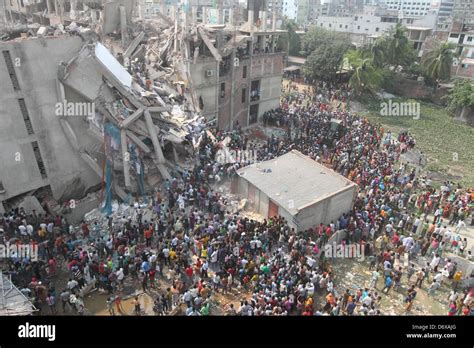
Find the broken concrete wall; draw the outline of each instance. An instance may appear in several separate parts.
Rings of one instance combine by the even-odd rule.
[[[0,159],[3,164],[0,169],[0,173],[6,193],[0,195],[0,200],[7,199],[41,187],[50,186],[55,200],[69,199],[63,195],[75,178],[79,178],[84,191],[100,183],[100,178],[83,163],[80,156],[71,146],[68,139],[61,126],[60,119],[56,114],[56,105],[59,101],[56,85],[59,64],[63,61],[69,61],[81,48],[83,43],[80,37],[61,37],[58,38],[33,39],[0,44],[0,50],[9,51],[14,63],[16,58],[20,59],[20,66],[14,66],[19,85],[19,91],[14,91],[4,57],[0,56],[0,105],[9,105],[9,108],[0,108],[0,117],[3,121],[0,125]],[[45,167],[45,175],[41,175],[32,145],[34,141],[38,143],[40,155]],[[19,98],[24,100],[31,126],[29,135],[20,107]],[[15,160],[18,153],[19,161]]]
[[[131,22],[134,0],[114,0],[104,4],[103,19],[103,34],[109,34],[120,29],[120,5],[125,7],[127,23]]]

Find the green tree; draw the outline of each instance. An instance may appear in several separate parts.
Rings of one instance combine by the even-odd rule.
[[[300,35],[296,34],[296,30],[298,30],[298,26],[295,21],[291,19],[292,20],[286,20],[283,24],[283,29],[287,31],[288,31],[287,40],[288,40],[289,48],[288,52],[290,56],[298,56],[300,55],[301,47],[301,40]]]
[[[372,94],[379,88],[382,81],[382,73],[380,69],[375,66],[370,51],[358,50],[351,50],[346,53],[344,58],[346,65],[352,70],[352,74],[350,78],[349,83],[356,95],[368,94]]]
[[[370,49],[372,56],[374,67],[380,67],[398,66],[407,67],[416,59],[416,52],[409,41],[406,33],[406,29],[399,22],[395,27],[393,27],[386,33],[380,37],[371,45]]]
[[[307,54],[306,64],[303,67],[303,72],[307,77],[318,80],[322,80],[334,82],[337,76],[336,72],[338,71],[341,65],[344,55],[351,46],[349,38],[343,34],[326,30],[322,28],[314,28],[305,33],[302,43],[302,48]]]
[[[327,43],[318,47],[306,58],[306,62],[303,68],[304,75],[312,79],[333,82],[335,82],[337,78],[337,72],[340,68],[343,60],[344,55],[347,51],[349,47],[346,43],[338,41],[337,42]]]
[[[370,46],[370,50],[372,57],[373,65],[380,68],[380,67],[384,67],[387,48],[387,41],[385,36],[383,36],[378,39]]]
[[[465,107],[474,108],[474,85],[471,81],[466,79],[457,80],[453,89],[449,93],[446,97],[448,104],[448,108],[452,111]]]
[[[450,79],[451,75],[451,69],[455,55],[454,51],[455,45],[451,43],[445,42],[440,43],[438,42],[435,47],[426,54],[422,61],[423,65],[425,66],[427,75],[434,80],[445,81]],[[435,84],[435,88],[438,86]]]

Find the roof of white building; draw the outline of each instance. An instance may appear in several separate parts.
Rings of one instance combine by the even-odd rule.
[[[238,175],[246,180],[263,192],[272,200],[282,207],[292,215],[296,215],[298,211],[319,201],[327,198],[357,185],[343,176],[295,150],[293,150],[283,155],[271,160],[253,164],[237,171]]]

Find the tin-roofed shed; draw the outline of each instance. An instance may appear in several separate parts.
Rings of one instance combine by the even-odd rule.
[[[281,215],[288,221],[291,226],[298,230],[304,230],[315,227],[322,222],[326,224],[339,218],[342,214],[351,210],[357,194],[357,185],[343,176],[317,162],[297,151],[293,150],[284,155],[268,161],[253,164],[238,171],[238,194],[246,198],[255,211],[267,217]]]

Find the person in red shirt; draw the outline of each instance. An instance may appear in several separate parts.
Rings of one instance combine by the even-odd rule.
[[[326,229],[326,235],[329,237],[331,234],[331,227],[328,225]]]
[[[396,246],[400,238],[399,237],[397,233],[395,232],[392,238],[392,245]]]
[[[117,310],[120,314],[124,314],[123,305],[122,307],[121,298],[122,297],[118,296],[115,299],[115,305],[117,309]]]
[[[48,261],[49,271],[48,269],[49,276],[53,276],[56,275],[56,268],[57,270],[56,264],[56,260],[53,258],[52,258]]]
[[[192,284],[193,282],[193,267],[192,269],[191,265],[187,265],[189,266],[185,269],[185,272],[187,276],[187,282],[188,284]]]
[[[81,227],[83,234],[84,238],[88,238],[89,234],[89,229],[87,223],[85,223],[84,220],[81,226]]]
[[[149,228],[144,231],[144,235],[146,242],[146,246],[149,247],[150,247],[151,244],[152,232],[151,228]]]
[[[61,217],[58,215],[57,214],[55,220],[54,225],[57,227],[61,227],[62,225],[62,217]]]
[[[154,269],[152,268],[149,272],[149,277],[151,288],[155,288],[155,279],[156,269]]]

